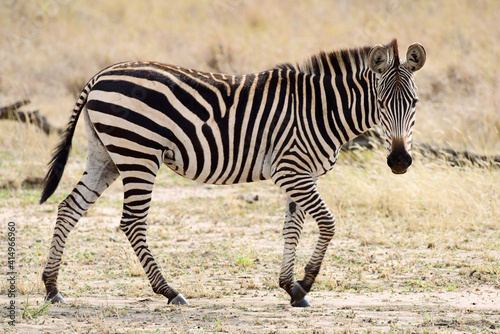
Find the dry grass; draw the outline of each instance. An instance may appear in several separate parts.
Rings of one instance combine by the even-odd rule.
[[[16,221],[18,229],[18,288],[26,313],[32,315],[21,320],[26,331],[42,330],[38,322],[55,323],[49,330],[123,332],[166,330],[172,332],[290,332],[302,330],[306,324],[311,332],[391,331],[435,332],[494,331],[500,328],[498,309],[459,308],[460,294],[486,289],[498,293],[500,285],[499,171],[454,167],[416,155],[414,165],[405,176],[394,176],[386,166],[384,151],[361,152],[356,160],[345,154],[334,171],[320,180],[320,191],[337,218],[337,233],[311,297],[315,305],[324,305],[307,312],[289,309],[277,282],[282,247],[281,226],[285,197],[269,182],[228,187],[209,187],[181,179],[163,169],[158,177],[149,226],[150,245],[167,278],[195,305],[187,310],[166,307],[164,300],[154,295],[144,274],[118,224],[123,190],[118,182],[109,189],[70,235],[59,281],[69,307],[51,306],[47,315],[40,305],[43,288],[40,276],[51,237],[57,204],[79,179],[86,162],[86,139],[83,125],[78,127],[70,160],[59,189],[46,205],[38,206],[39,190],[21,187],[25,177],[42,175],[58,138],[24,125],[5,121],[0,123],[0,213],[3,222]],[[78,91],[95,72],[112,63],[132,59],[156,60],[204,70],[245,73],[262,70],[284,61],[298,61],[321,49],[326,50],[387,42],[397,36],[402,52],[415,40],[426,46],[428,62],[416,78],[420,97],[414,139],[489,154],[500,154],[500,89],[498,1],[344,1],[201,1],[90,1],[42,0],[34,2],[4,1],[0,5],[0,105],[27,97],[55,125],[64,127]],[[300,275],[317,238],[317,227],[308,219],[299,251],[297,271]],[[346,299],[383,295],[373,306],[350,305]],[[455,298],[443,306],[426,294]],[[243,200],[248,193],[260,196],[253,204]],[[413,307],[392,299],[396,294],[404,301],[413,301]],[[8,283],[1,281],[0,290],[3,298]],[[428,304],[412,300],[423,294]]]
[[[95,72],[112,63],[133,59],[151,59],[200,69],[233,72],[232,67],[241,73],[263,70],[283,61],[298,61],[317,51],[387,42],[397,36],[403,49],[412,42],[419,41],[427,48],[428,62],[418,78],[422,103],[419,107],[416,138],[484,151],[496,152],[500,151],[498,114],[499,98],[499,49],[500,29],[493,14],[500,10],[496,1],[446,1],[438,5],[432,1],[413,2],[388,0],[381,2],[350,1],[337,3],[323,0],[301,1],[288,5],[278,1],[260,0],[249,3],[241,1],[155,1],[132,3],[122,0],[106,1],[40,1],[35,5],[22,2],[3,3],[0,16],[3,28],[0,33],[2,67],[0,89],[2,100],[29,97],[58,125],[63,125],[72,105],[73,96]],[[221,45],[225,53],[221,55]],[[232,68],[226,61],[230,59]]]

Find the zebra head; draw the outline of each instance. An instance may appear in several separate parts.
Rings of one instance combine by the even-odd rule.
[[[413,161],[410,152],[412,140],[412,132],[415,120],[415,108],[418,101],[417,94],[417,88],[414,82],[414,77],[413,73],[422,68],[426,59],[425,49],[418,43],[413,44],[408,48],[405,61],[401,63],[398,54],[397,41],[393,40],[392,44],[388,46],[376,45],[370,50],[368,59],[370,68],[375,74],[378,80],[376,91],[377,97],[378,109],[388,151],[387,163],[394,174],[404,174]]]

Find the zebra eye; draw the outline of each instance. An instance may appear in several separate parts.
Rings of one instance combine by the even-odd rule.
[[[419,99],[418,98],[414,98],[412,104],[412,108],[415,108],[417,104],[419,101]]]

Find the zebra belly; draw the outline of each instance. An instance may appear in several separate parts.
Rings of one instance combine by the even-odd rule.
[[[249,168],[250,166],[245,166],[240,170],[235,170],[231,173],[227,173],[223,170],[218,174],[211,174],[211,177],[199,177],[193,176],[197,172],[194,170],[184,170],[182,160],[176,158],[179,156],[179,152],[171,148],[167,148],[164,153],[162,162],[178,175],[198,182],[207,184],[226,185],[259,181],[270,179],[270,168],[263,168],[263,165],[258,168]],[[231,170],[229,165],[227,170]],[[268,169],[268,173],[264,171]]]

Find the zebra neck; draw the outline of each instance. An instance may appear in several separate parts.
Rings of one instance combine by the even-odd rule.
[[[330,136],[333,136],[332,141],[336,142],[340,146],[357,137],[380,122],[380,117],[377,104],[377,95],[376,88],[377,80],[374,74],[368,69],[361,70],[357,73],[346,73],[342,75],[337,75],[333,77],[324,76],[322,80],[325,93],[322,97],[320,111],[323,115],[327,115],[326,119],[328,123],[328,127],[332,130]]]

